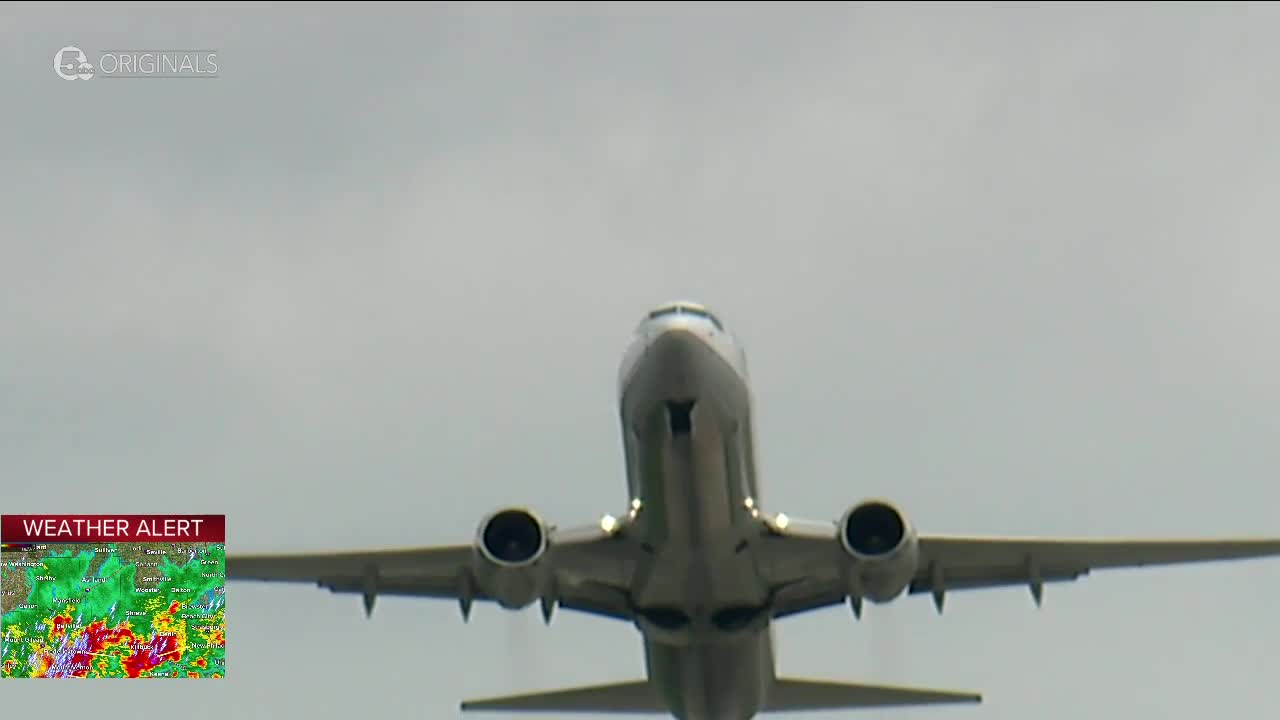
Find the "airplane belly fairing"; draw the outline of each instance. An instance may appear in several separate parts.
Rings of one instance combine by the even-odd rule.
[[[637,364],[621,402],[626,450],[633,475],[629,483],[643,506],[634,529],[648,555],[640,562],[633,589],[638,625],[655,641],[668,643],[717,642],[724,636],[766,625],[768,592],[743,541],[752,528],[749,497],[751,465],[744,461],[749,448],[749,392],[740,375],[712,349],[696,339],[678,336],[653,344]]]

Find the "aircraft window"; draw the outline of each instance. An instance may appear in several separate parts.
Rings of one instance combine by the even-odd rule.
[[[674,314],[687,314],[705,318],[711,321],[714,326],[719,330],[723,332],[724,328],[717,317],[711,313],[701,308],[687,305],[674,305],[660,308],[649,313],[649,319],[654,319],[664,316]]]

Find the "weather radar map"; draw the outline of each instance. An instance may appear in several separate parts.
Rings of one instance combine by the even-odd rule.
[[[225,515],[4,515],[0,517],[0,678],[225,678]]]

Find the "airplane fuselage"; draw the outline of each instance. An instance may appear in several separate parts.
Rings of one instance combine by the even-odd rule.
[[[756,470],[751,396],[742,350],[718,321],[694,304],[677,304],[654,311],[640,326],[621,366],[619,389],[629,497],[641,505],[633,527],[646,553],[634,584],[633,601],[638,610],[637,625],[644,637],[648,676],[674,716],[683,720],[745,720],[760,711],[774,676],[773,642],[768,609],[768,589],[758,575],[746,536],[760,499]]]
[[[313,583],[337,592],[362,594],[368,615],[378,594],[456,599],[465,620],[475,599],[486,599],[512,611],[539,604],[548,623],[556,606],[634,622],[644,639],[647,679],[463,701],[463,711],[636,713],[667,712],[681,720],[748,720],[759,713],[978,703],[980,693],[777,676],[772,620],[847,602],[858,617],[865,601],[885,604],[903,595],[930,592],[940,613],[948,591],[1023,585],[1039,605],[1045,582],[1074,580],[1092,570],[1280,555],[1280,538],[1164,539],[1011,537],[921,533],[892,502],[871,499],[849,505],[837,521],[805,522],[763,513],[757,474],[751,395],[743,349],[710,312],[694,303],[674,303],[652,310],[640,324],[620,367],[618,388],[629,503],[625,520],[606,514],[597,524],[556,528],[525,507],[506,507],[483,518],[473,543],[361,551],[228,556],[226,579]]]

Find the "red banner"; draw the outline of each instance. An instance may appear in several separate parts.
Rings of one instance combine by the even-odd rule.
[[[164,542],[173,543],[182,542],[225,543],[225,515],[0,515],[0,541],[7,543],[66,543],[127,542],[131,543]]]

